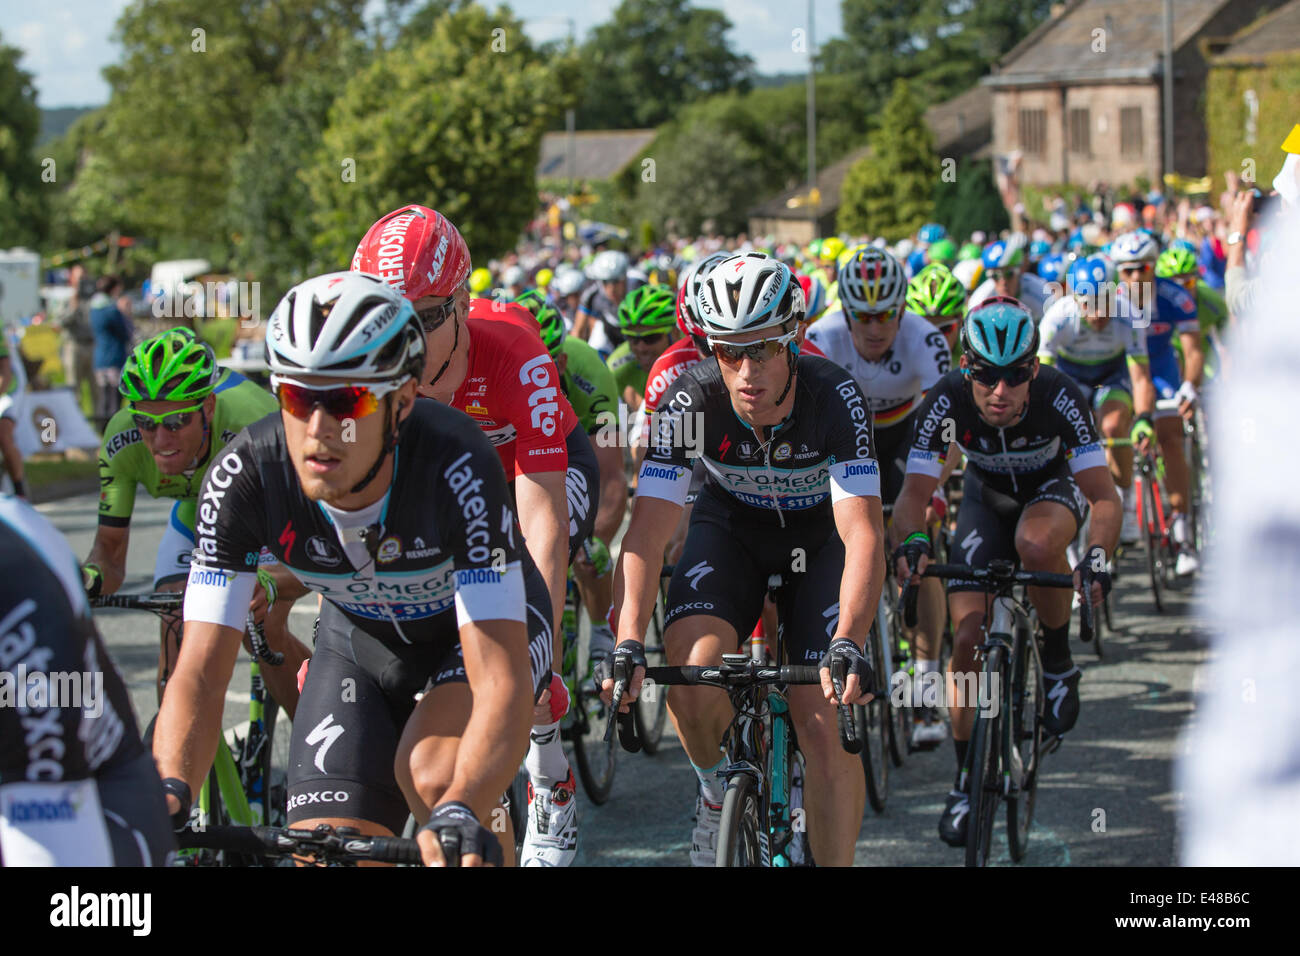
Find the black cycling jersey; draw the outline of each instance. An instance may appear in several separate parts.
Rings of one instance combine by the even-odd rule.
[[[614,346],[621,344],[624,339],[617,317],[618,303],[613,302],[605,293],[600,282],[594,282],[581,293],[577,307],[596,317],[603,323],[608,340]],[[633,288],[629,282],[629,291]]]
[[[1022,501],[1052,477],[1072,475],[1089,468],[1106,466],[1105,454],[1093,422],[1090,406],[1080,386],[1055,368],[1041,366],[1030,386],[1026,408],[1019,420],[1003,429],[989,424],[979,414],[968,382],[960,369],[948,373],[930,389],[916,415],[916,426],[906,472],[940,477],[949,440],[955,441],[966,457],[968,473],[993,490]]]
[[[730,509],[740,509],[748,521],[785,527],[785,515],[799,513],[802,521],[831,521],[831,503],[847,496],[880,496],[880,476],[874,453],[869,406],[851,374],[828,360],[802,354],[797,360],[794,403],[788,419],[774,427],[759,429],[767,436],[765,440],[736,415],[716,361],[704,361],[683,372],[662,398],[638,480],[638,495],[658,497],[683,504],[689,489],[695,448],[708,472],[700,497],[710,496]]]
[[[90,615],[76,559],[62,536],[32,508],[14,498],[0,497],[0,861],[7,865],[163,865],[173,846],[156,769],[141,741],[124,682],[111,661]]]
[[[382,640],[404,644],[454,639],[459,625],[471,620],[506,619],[524,621],[524,578],[538,573],[522,542],[499,457],[476,424],[465,414],[428,399],[419,399],[401,427],[392,481],[386,498],[374,506],[372,523],[357,530],[365,536],[364,547],[345,529],[344,517],[305,497],[289,455],[280,416],[271,416],[246,428],[208,472],[199,502],[196,559],[187,587],[185,616],[243,628],[260,548],[264,545],[309,588],[337,606],[355,627]]]

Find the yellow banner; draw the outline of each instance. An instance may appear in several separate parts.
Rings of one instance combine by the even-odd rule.
[[[1282,144],[1282,150],[1292,154],[1300,154],[1300,124],[1297,124],[1292,130]]]
[[[1211,177],[1192,178],[1175,173],[1164,175],[1163,180],[1165,185],[1175,191],[1192,195],[1199,194],[1208,194],[1211,189]]]

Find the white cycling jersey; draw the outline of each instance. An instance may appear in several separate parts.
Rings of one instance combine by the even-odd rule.
[[[875,429],[886,428],[902,422],[918,404],[926,391],[948,371],[951,363],[951,353],[946,338],[927,319],[904,310],[894,343],[878,362],[869,361],[857,351],[842,309],[836,309],[808,327],[807,336],[830,360],[848,371],[862,389],[873,415]]]
[[[1085,320],[1079,302],[1072,296],[1058,299],[1050,305],[1039,326],[1040,334],[1039,356],[1084,366],[1095,366],[1110,363],[1125,356],[1141,362],[1147,362],[1146,325],[1134,322],[1134,311],[1128,301],[1120,296],[1115,299],[1115,313],[1101,330],[1096,329]]]

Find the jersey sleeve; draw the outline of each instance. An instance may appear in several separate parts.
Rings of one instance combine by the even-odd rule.
[[[693,464],[689,459],[686,438],[689,434],[686,415],[704,415],[704,394],[691,370],[686,370],[662,396],[668,400],[657,409],[651,421],[655,425],[648,436],[648,447],[637,478],[637,496],[655,497],[684,506],[690,489]],[[695,429],[693,434],[702,434],[704,429]]]
[[[1170,323],[1178,334],[1199,334],[1200,330],[1197,299],[1185,289],[1170,280],[1160,279],[1157,308],[1164,310]]]
[[[945,420],[952,420],[955,404],[949,385],[949,379],[946,375],[935,387],[929,390],[916,414],[916,424],[906,466],[906,474],[922,474],[938,479],[942,473],[947,443],[942,436],[947,430],[944,426]]]
[[[871,414],[864,395],[854,378],[850,376],[834,385],[835,393],[819,411],[826,416],[826,452],[828,456],[832,504],[849,497],[880,497],[880,476],[872,441]]]
[[[1051,400],[1053,408],[1057,414],[1057,428],[1069,467],[1072,474],[1094,467],[1107,467],[1106,455],[1095,427],[1090,406],[1080,386],[1062,374],[1057,388]]]
[[[125,527],[130,524],[138,483],[141,477],[133,466],[139,459],[141,436],[126,411],[122,409],[111,419],[98,458],[100,493],[98,510],[99,524],[114,527]]]
[[[923,390],[927,391],[937,383],[951,368],[951,350],[944,335],[927,321],[926,325],[931,327],[924,335],[922,343],[922,359],[918,364],[920,371],[920,383]]]
[[[1072,322],[1066,304],[1070,300],[1061,300],[1051,306],[1039,325],[1040,342],[1038,349],[1039,360],[1050,364],[1054,363],[1060,351],[1068,346],[1069,332]]]
[[[566,471],[568,464],[564,411],[569,407],[568,399],[561,393],[559,374],[549,354],[539,340],[520,346],[521,364],[502,375],[505,418],[514,426],[516,433],[514,456],[516,475]],[[576,422],[576,417],[569,408],[569,422]]]
[[[257,580],[256,574],[260,553],[266,536],[256,523],[257,516],[264,514],[262,483],[252,454],[249,431],[238,436],[214,462],[207,473],[198,499],[195,526],[196,548],[185,591],[184,619],[218,624],[243,631]]]
[[[462,438],[462,451],[440,470],[439,483],[445,491],[438,496],[440,524],[447,529],[446,540],[452,555],[455,575],[457,626],[488,620],[526,621],[522,538],[515,533],[516,522],[504,475],[495,452],[479,430],[470,425],[454,436]]]

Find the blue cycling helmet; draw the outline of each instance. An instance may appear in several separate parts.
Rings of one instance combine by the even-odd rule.
[[[1037,274],[1042,278],[1050,282],[1060,281],[1065,270],[1066,258],[1063,253],[1051,253],[1042,257],[1037,264]]]
[[[963,351],[993,365],[1000,366],[1015,365],[1036,355],[1039,338],[1037,327],[1030,312],[1021,302],[1009,296],[992,296],[969,311],[962,326],[961,339]]]
[[[1029,247],[1029,258],[1031,262],[1036,262],[1051,253],[1051,244],[1044,240],[1034,240]]]
[[[1101,286],[1111,280],[1110,270],[1106,260],[1099,256],[1094,255],[1077,259],[1070,264],[1066,276],[1067,288],[1072,294],[1078,296],[1095,297],[1101,290]]]
[[[1018,266],[1024,261],[1024,244],[1014,237],[1007,240],[1000,240],[990,244],[983,249],[982,258],[985,269],[1006,268]]]
[[[947,237],[947,233],[945,227],[940,224],[934,223],[927,223],[921,227],[918,233],[918,240],[923,243],[930,244],[941,240]]]

